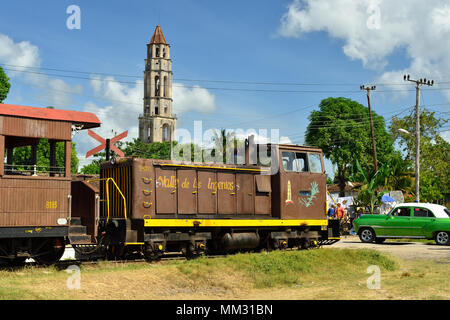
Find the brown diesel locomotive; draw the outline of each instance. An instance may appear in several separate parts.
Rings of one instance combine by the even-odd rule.
[[[330,225],[333,221],[326,219],[326,177],[321,149],[291,145],[256,145],[250,137],[245,144],[245,161],[241,165],[131,158],[116,158],[100,165],[100,178],[83,181],[70,181],[70,158],[66,149],[66,164],[64,177],[21,175],[8,175],[4,168],[0,167],[0,259],[16,260],[29,255],[39,262],[50,263],[59,259],[66,243],[71,243],[80,258],[103,257],[118,259],[142,255],[148,260],[154,260],[169,252],[181,252],[187,256],[194,256],[203,253],[218,253],[267,248],[271,249],[299,247],[306,248],[312,245],[333,243],[339,239],[338,226]],[[74,113],[72,119],[62,119],[47,115],[49,122],[65,123],[65,137],[45,137],[54,140],[63,140],[70,145],[70,133],[72,125],[86,128],[99,126],[98,118],[88,113]],[[25,139],[29,145],[36,145],[34,140],[28,141],[27,133],[19,132],[13,140],[4,129],[5,118],[10,117],[30,121],[30,114],[6,115],[2,111],[5,105],[0,105],[0,156],[4,151],[5,141]],[[25,191],[12,187],[17,180],[26,180],[30,187]],[[262,165],[258,155],[266,153],[270,158],[268,166]],[[5,144],[8,151],[7,164],[14,165],[8,154],[14,146],[9,143]],[[24,201],[10,201],[5,205],[6,198],[21,197]],[[54,178],[65,185],[52,186]],[[47,133],[52,130],[40,130]]]

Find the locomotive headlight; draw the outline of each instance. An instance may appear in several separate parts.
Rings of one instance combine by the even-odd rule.
[[[66,225],[67,223],[67,219],[65,218],[60,218],[57,220],[57,224],[60,225]]]

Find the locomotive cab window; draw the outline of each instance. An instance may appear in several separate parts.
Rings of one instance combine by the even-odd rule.
[[[310,171],[313,173],[322,173],[323,171],[322,165],[321,158],[320,154],[314,153],[309,153],[309,159]]]
[[[309,167],[308,162],[307,153],[284,151],[282,153],[282,157],[283,167],[285,171],[290,172],[307,172],[309,171]]]

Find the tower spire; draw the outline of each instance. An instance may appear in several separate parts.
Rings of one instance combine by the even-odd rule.
[[[167,44],[167,43],[165,39],[164,35],[160,26],[161,25],[157,25],[153,35],[151,39],[150,44]]]

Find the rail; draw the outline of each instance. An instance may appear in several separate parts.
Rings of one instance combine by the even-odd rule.
[[[109,177],[110,178],[103,178],[88,180],[84,180],[88,183],[96,181],[105,181],[106,194],[107,208],[107,218],[106,222],[110,221],[109,220],[110,215],[109,196],[109,181],[112,181],[114,185],[123,199],[124,207],[124,216],[126,220],[127,218],[127,211],[126,199],[118,186],[113,178]]]

